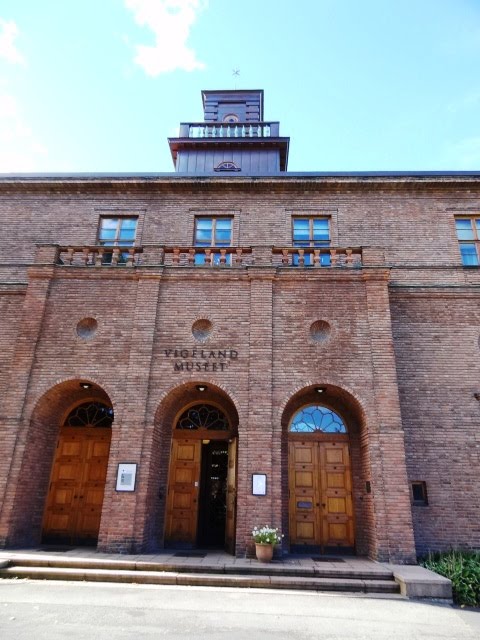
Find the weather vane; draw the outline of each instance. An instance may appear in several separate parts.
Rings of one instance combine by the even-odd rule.
[[[240,76],[240,71],[238,68],[234,68],[232,71],[232,75],[235,79],[235,89],[237,89],[237,87],[236,78]]]

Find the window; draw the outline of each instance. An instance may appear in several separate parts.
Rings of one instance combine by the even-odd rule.
[[[411,484],[412,500],[414,505],[427,506],[428,504],[428,500],[426,482],[424,481],[413,481]]]
[[[134,245],[137,222],[137,217],[101,217],[100,223],[98,243],[102,246],[125,246],[129,247]],[[110,263],[112,259],[112,253],[106,251],[103,262]],[[129,253],[122,253],[119,257],[119,262],[126,262]]]
[[[232,218],[226,217],[204,217],[202,216],[195,219],[195,237],[194,239],[196,247],[214,247],[219,248],[230,247],[232,242]],[[204,264],[204,254],[195,255],[195,264]],[[213,264],[218,264],[220,259],[220,253],[212,253]],[[227,262],[230,257],[227,255]]]
[[[479,266],[480,232],[480,217],[474,217],[472,218],[457,218],[455,222],[462,260],[462,264],[465,266]]]
[[[241,171],[240,167],[239,167],[232,161],[221,161],[214,169],[214,171],[218,172],[223,171],[231,171],[235,172],[237,171]]]
[[[330,246],[330,220],[326,217],[319,218],[305,217],[294,217],[292,220],[293,228],[292,226],[293,246],[306,248],[304,265],[309,266],[313,265],[313,254],[307,250],[310,248],[318,248]],[[320,257],[320,264],[325,267],[330,265],[330,254],[322,254]],[[298,254],[294,254],[293,259],[293,264],[298,266]]]
[[[301,409],[294,415],[289,428],[290,432],[303,433],[321,432],[326,433],[346,433],[347,431],[344,423],[341,417],[329,408],[319,405],[310,405]]]

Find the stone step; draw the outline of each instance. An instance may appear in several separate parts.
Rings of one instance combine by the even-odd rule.
[[[48,556],[28,556],[23,554],[11,557],[9,566],[75,569],[94,569],[121,571],[182,573],[195,574],[203,574],[274,576],[333,579],[342,579],[346,578],[360,580],[393,581],[393,572],[380,565],[376,565],[374,570],[346,567],[310,566],[289,565],[281,562],[274,562],[264,565],[240,560],[234,564],[215,563],[165,562],[138,561],[115,559]]]
[[[383,579],[360,579],[352,577],[327,577],[268,574],[227,574],[195,572],[179,572],[171,569],[165,571],[100,568],[44,566],[26,566],[16,564],[0,570],[0,578],[11,578],[105,582],[193,586],[234,587],[327,591],[367,593],[399,593],[399,587],[396,582]]]

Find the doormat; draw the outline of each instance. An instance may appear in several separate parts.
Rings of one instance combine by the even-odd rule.
[[[332,557],[312,557],[312,560],[316,562],[333,562],[337,563],[344,562],[346,561],[342,558]]]
[[[196,552],[178,552],[174,554],[174,557],[197,558],[204,558],[206,557],[206,553]]]

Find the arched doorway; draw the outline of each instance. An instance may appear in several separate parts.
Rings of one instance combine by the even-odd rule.
[[[183,408],[174,422],[174,427],[170,462],[166,511],[165,545],[187,548],[202,547],[224,548],[233,554],[235,544],[236,476],[237,443],[236,430],[221,406],[210,400],[206,402],[196,402]]]
[[[302,406],[296,410],[289,423],[288,430],[289,521],[290,543],[292,551],[325,552],[344,552],[353,550],[355,542],[352,491],[352,476],[350,459],[349,440],[346,424],[340,415],[327,406],[315,403]]]
[[[110,447],[112,426],[114,416],[112,407],[96,399],[79,403],[70,410],[63,421],[59,432],[56,450],[51,472],[47,500],[43,518],[42,541],[46,543],[81,544],[96,544],[98,538]]]

